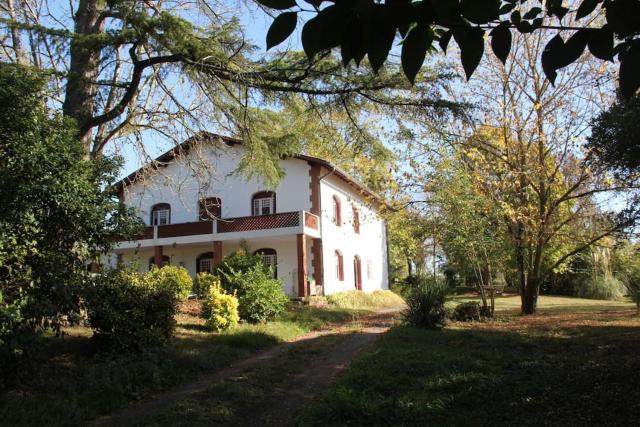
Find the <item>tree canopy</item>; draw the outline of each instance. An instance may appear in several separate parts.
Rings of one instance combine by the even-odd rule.
[[[311,12],[314,16],[305,23],[301,32],[302,45],[310,60],[323,51],[339,46],[344,66],[354,61],[358,66],[366,55],[374,72],[378,72],[387,60],[397,34],[402,38],[401,60],[404,73],[410,81],[414,82],[428,52],[437,45],[445,52],[452,37],[460,48],[460,58],[468,80],[484,56],[485,36],[490,38],[492,51],[504,64],[512,46],[512,32],[527,33],[546,30],[558,33],[549,40],[541,56],[542,67],[548,79],[554,83],[558,70],[575,62],[586,49],[595,57],[604,61],[619,60],[620,91],[626,97],[633,95],[640,86],[640,0],[584,0],[568,5],[562,0],[529,1],[523,0],[367,0],[356,1],[342,0],[305,0],[299,4],[294,0],[255,0],[266,7],[284,11],[276,17],[267,35],[267,46],[271,47],[283,41],[295,30],[298,12]]]

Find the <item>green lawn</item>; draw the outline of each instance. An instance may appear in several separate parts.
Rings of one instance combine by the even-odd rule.
[[[280,320],[260,325],[243,324],[231,332],[222,334],[210,333],[204,326],[204,320],[187,311],[177,315],[178,325],[174,342],[169,348],[150,355],[97,354],[92,344],[90,329],[76,326],[67,330],[68,335],[62,338],[44,338],[43,348],[30,367],[21,372],[13,388],[0,393],[0,425],[83,425],[88,421],[124,405],[196,378],[198,374],[217,370],[256,351],[334,323],[344,323],[362,315],[366,311],[302,306],[292,307]]]
[[[539,297],[538,308],[539,313],[579,312],[602,311],[614,311],[634,308],[636,305],[627,299],[620,301],[594,300],[577,298],[566,296],[555,296],[543,295]],[[499,296],[495,298],[496,308],[496,312],[500,314],[519,314],[521,305],[520,295],[510,295]],[[473,295],[463,295],[459,296],[451,297],[447,305],[454,306],[459,303],[473,300],[480,301],[480,297]]]
[[[339,379],[335,385],[302,414],[298,421],[300,425],[632,425],[640,423],[640,318],[631,304],[558,297],[541,297],[540,315],[524,317],[510,314],[520,306],[518,297],[499,298],[498,305],[501,314],[499,321],[467,323],[454,323],[440,332],[396,326],[369,351],[359,357]]]

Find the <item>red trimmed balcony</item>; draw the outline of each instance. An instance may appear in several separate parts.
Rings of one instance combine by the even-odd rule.
[[[273,230],[274,235],[291,234],[308,234],[313,237],[319,237],[319,219],[316,215],[303,211],[295,211],[268,215],[227,218],[211,221],[203,221],[162,225],[155,227],[151,226],[145,227],[143,231],[134,241],[142,241],[149,242],[142,245],[146,246],[159,239],[176,238],[190,238],[189,241],[200,240],[197,236],[202,236],[202,242],[214,239],[224,240],[242,237],[244,233],[255,236],[255,232],[259,232],[263,230]]]

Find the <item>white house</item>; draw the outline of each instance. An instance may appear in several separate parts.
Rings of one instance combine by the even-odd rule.
[[[328,294],[353,289],[368,291],[388,288],[388,271],[386,225],[378,213],[383,202],[378,196],[354,179],[325,160],[304,155],[297,155],[281,160],[281,165],[286,174],[276,188],[265,188],[259,179],[245,179],[234,173],[243,154],[241,141],[208,133],[188,140],[117,183],[121,201],[136,210],[146,225],[144,232],[133,241],[119,241],[108,263],[138,263],[140,270],[167,263],[184,266],[194,276],[201,271],[210,271],[223,257],[236,251],[244,239],[253,251],[274,267],[275,274],[284,284],[284,291],[291,297]],[[205,162],[207,173],[196,171]]]

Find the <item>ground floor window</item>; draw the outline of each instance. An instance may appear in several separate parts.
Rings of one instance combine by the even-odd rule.
[[[273,277],[277,279],[277,254],[275,250],[271,248],[263,248],[255,251],[253,254],[259,256],[262,260],[264,264],[270,267],[273,273]]]
[[[207,252],[199,255],[196,259],[196,272],[199,273],[204,272],[213,273],[213,252]]]

